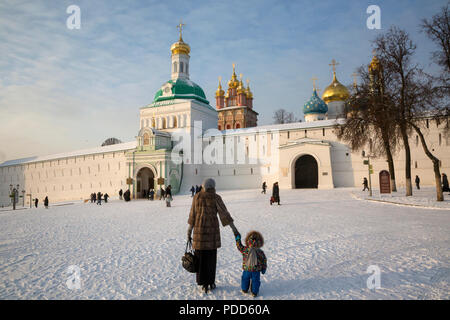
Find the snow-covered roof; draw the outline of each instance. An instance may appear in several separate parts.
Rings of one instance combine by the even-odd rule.
[[[130,150],[136,148],[137,143],[136,141],[132,141],[123,143],[93,148],[80,150],[63,153],[56,154],[43,156],[37,156],[17,159],[6,161],[0,164],[0,167],[10,166],[28,163],[38,162],[59,159],[86,155],[111,152],[122,151]]]
[[[214,130],[211,132],[207,131],[204,135],[204,137],[210,137],[222,135],[229,135],[248,134],[257,133],[263,131],[282,131],[298,129],[303,129],[320,128],[333,126],[337,125],[341,125],[345,123],[345,119],[331,119],[329,120],[322,120],[306,122],[301,122],[282,124],[277,124],[261,126],[253,127],[249,128],[231,129],[220,131]]]

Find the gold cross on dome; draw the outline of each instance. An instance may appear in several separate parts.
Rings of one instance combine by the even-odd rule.
[[[180,38],[180,42],[182,39],[182,29],[184,25],[185,27],[185,24],[183,24],[181,19],[180,18],[180,23],[181,24],[177,25],[178,30],[179,28]]]
[[[336,61],[334,58],[329,65],[332,66],[334,74],[336,71],[336,66],[340,64],[337,62]]]
[[[316,89],[316,81],[319,79],[315,77],[314,76],[311,80],[313,81],[313,87],[315,91]]]

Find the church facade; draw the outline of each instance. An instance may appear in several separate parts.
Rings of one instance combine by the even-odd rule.
[[[258,113],[254,110],[253,95],[248,84],[244,86],[241,76],[238,81],[233,64],[233,73],[226,92],[222,89],[220,80],[215,96],[216,107],[211,106],[202,88],[189,78],[190,46],[184,42],[180,31],[180,39],[171,46],[171,78],[160,87],[150,104],[140,108],[140,125],[136,141],[59,154],[6,161],[0,165],[0,206],[11,203],[10,195],[13,188],[17,188],[27,206],[31,198],[43,199],[47,195],[52,202],[88,199],[90,194],[99,191],[115,197],[120,189],[125,190],[130,189],[133,198],[142,198],[150,190],[171,185],[174,193],[187,193],[191,186],[199,185],[205,177],[214,177],[218,190],[229,189],[260,188],[264,180],[269,186],[277,181],[282,189],[360,187],[364,177],[368,177],[368,168],[360,152],[354,152],[336,137],[336,127],[345,123],[344,104],[350,93],[336,78],[336,62],[332,61],[333,79],[320,98],[315,87],[310,99],[303,106],[305,122],[263,126],[257,126]],[[427,120],[426,137],[430,148],[441,161],[441,172],[450,173],[450,139],[443,134],[445,124]],[[423,185],[435,185],[432,164],[423,151],[418,137],[411,134],[412,174],[420,176]],[[404,156],[401,150],[395,156],[396,180],[398,188],[404,186]],[[386,159],[371,159],[373,170],[372,180],[374,187],[378,187],[378,172],[388,169]],[[371,145],[367,145],[366,155],[371,153]]]

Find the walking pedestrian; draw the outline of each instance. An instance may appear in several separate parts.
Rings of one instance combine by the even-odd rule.
[[[222,199],[215,191],[215,181],[210,178],[203,181],[204,190],[198,193],[194,196],[189,216],[188,223],[189,227],[187,233],[188,242],[192,241],[192,247],[198,262],[198,269],[196,273],[196,281],[198,285],[202,287],[203,292],[207,293],[209,289],[216,289],[215,279],[217,258],[217,249],[221,247],[221,241],[219,225],[219,218],[223,226],[229,225],[232,229],[235,237],[240,234],[233,223],[233,219],[227,209]],[[193,230],[193,239],[191,236]]]
[[[47,210],[48,209],[49,203],[48,196],[46,196],[44,200],[44,206]]]
[[[420,179],[418,175],[416,175],[415,181],[417,189],[420,190]]]
[[[38,202],[39,202],[38,198],[35,198],[34,205],[35,203],[35,208],[38,208]]]
[[[271,201],[270,202],[271,205],[276,202],[280,205],[280,200],[279,187],[278,182],[275,182],[273,185]]]
[[[121,188],[119,191],[119,200],[122,200],[123,192]]]
[[[442,173],[442,188],[443,192],[447,192],[450,191],[449,184],[449,182],[446,174],[444,173]]]
[[[365,191],[366,189],[369,190],[368,183],[368,181],[366,177],[364,177],[363,182],[364,189],[361,191]]]

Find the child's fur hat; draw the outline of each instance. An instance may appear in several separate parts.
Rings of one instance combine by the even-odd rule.
[[[245,239],[245,242],[247,246],[250,246],[251,245],[252,247],[259,248],[263,247],[264,243],[264,239],[261,233],[257,231],[250,231],[247,235]]]

